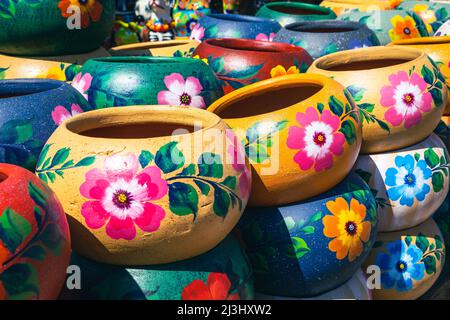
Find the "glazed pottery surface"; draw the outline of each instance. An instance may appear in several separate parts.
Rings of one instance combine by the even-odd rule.
[[[89,75],[93,79],[87,92],[89,101],[93,107],[97,109],[116,106],[143,105],[149,104],[154,105],[172,105],[189,106],[197,108],[205,108],[224,94],[220,83],[209,66],[200,59],[172,57],[111,57],[107,58],[90,59],[82,67],[81,72],[83,76]]]
[[[0,55],[0,79],[34,78],[43,78],[64,81],[72,81],[81,68],[81,65],[87,60],[93,58],[111,56],[105,49],[101,48],[92,52],[84,54],[62,56],[50,57],[16,57],[5,55]]]
[[[445,78],[447,87],[450,87],[450,36],[443,36],[439,37],[427,37],[412,39],[399,40],[391,43],[391,45],[397,45],[407,47],[416,48],[421,50],[425,52],[436,64]],[[445,113],[450,115],[450,97],[449,95],[447,102]]]
[[[89,52],[98,48],[111,32],[113,27],[115,11],[115,0],[91,0],[82,2],[67,0],[38,0],[32,2],[21,0],[4,2],[0,6],[1,16],[0,20],[2,27],[0,31],[0,52],[11,55],[32,56],[44,55],[53,56],[75,54]],[[75,16],[78,9],[81,17]]]
[[[356,108],[363,122],[363,140],[361,152],[368,154],[394,150],[413,145],[429,136],[437,125],[444,111],[447,100],[448,92],[444,77],[435,63],[423,52],[417,49],[394,47],[374,47],[345,51],[332,54],[317,59],[309,69],[308,73],[318,73],[331,77],[345,86],[356,102]],[[404,109],[410,109],[407,114]]]
[[[435,221],[430,218],[417,227],[400,231],[383,233],[379,233],[373,249],[365,263],[365,269],[369,266],[379,266],[381,273],[381,289],[372,290],[373,300],[412,300],[418,298],[428,291],[438,278],[441,272],[445,259],[445,246],[442,239],[442,235]]]
[[[285,26],[292,23],[298,22],[319,20],[336,19],[336,14],[331,9],[315,5],[296,2],[270,2],[260,8],[256,14],[256,16],[274,20],[280,23],[281,26]]]
[[[364,11],[386,10],[393,9],[394,7],[395,0],[389,1],[391,0],[325,0],[320,3],[320,6],[326,7],[331,9],[338,16],[342,14],[347,13],[351,11],[359,11],[366,12]]]
[[[178,39],[166,41],[156,42],[146,42],[124,45],[119,46],[111,48],[110,52],[112,56],[154,56],[177,57],[191,57],[193,52],[200,42],[186,38]]]
[[[355,117],[354,102],[339,83],[324,76],[308,74],[309,75],[290,75],[262,81],[237,90],[217,101],[208,110],[217,114],[234,130],[245,148],[245,152],[253,167],[253,181],[250,206],[266,206],[286,204],[305,199],[323,193],[338,184],[348,173],[355,162],[361,146],[361,129],[359,118]]]
[[[438,30],[450,17],[450,2],[415,1],[407,0],[401,2],[397,8],[412,11],[419,15],[423,20],[427,26],[428,31],[432,34]]]
[[[253,276],[248,259],[234,236],[230,235],[215,248],[201,255],[191,259],[165,265],[134,267],[125,267],[101,264],[72,253],[72,264],[80,266],[83,277],[81,290],[64,290],[59,299],[107,300],[253,300]]]
[[[90,109],[89,105],[85,98],[72,86],[60,81],[44,79],[18,79],[14,80],[0,80],[0,161],[15,164],[33,171],[36,165],[37,159],[46,141],[61,122],[73,115]]]
[[[112,108],[81,114],[63,123],[50,138],[41,154],[36,173],[56,191],[69,218],[74,251],[99,262],[124,265],[145,265],[175,262],[201,254],[216,246],[233,229],[246,205],[250,191],[251,181],[250,167],[244,160],[244,151],[232,132],[220,118],[204,110],[169,106],[138,106],[126,108]],[[52,181],[50,174],[60,172]]]
[[[266,79],[289,74],[297,74],[306,72],[314,59],[303,49],[293,45],[282,43],[244,39],[209,39],[204,41],[198,46],[193,55],[205,60],[213,70],[218,78],[222,83],[225,94],[253,83]]]
[[[238,226],[239,231],[255,272],[255,290],[264,294],[291,297],[313,297],[330,291],[342,285],[352,277],[366,259],[374,243],[377,231],[377,216],[376,203],[368,185],[358,176],[352,173],[346,179],[333,189],[309,200],[280,207],[247,208]]]
[[[340,51],[365,47],[378,46],[380,43],[374,32],[365,25],[357,22],[333,20],[322,20],[320,21],[312,21],[296,23],[288,25],[281,29],[275,36],[274,41],[289,43],[304,48],[315,59],[324,55]]]
[[[449,156],[446,147],[441,139],[433,133],[429,138],[408,148],[385,153],[360,156],[355,166],[354,171],[365,179],[375,194],[377,201],[379,220],[379,231],[384,232],[400,230],[414,227],[429,218],[442,204],[449,189]]]
[[[437,36],[450,36],[450,21],[447,21],[436,31],[434,35]]]
[[[359,12],[351,12],[338,16],[339,20],[360,22],[366,24],[368,28],[374,31],[380,41],[381,45],[386,45],[392,41],[429,36],[429,33],[423,20],[414,12],[402,10],[380,10],[382,11]]]
[[[56,299],[65,282],[67,268],[70,258],[70,238],[68,224],[63,210],[60,203],[53,192],[35,176],[30,172],[17,166],[1,163],[0,168],[0,196],[1,200],[0,209],[0,300],[8,299],[12,300],[39,299],[43,300]]]
[[[199,19],[197,28],[203,33],[203,37],[198,40],[214,38],[235,38],[256,39],[257,36],[270,36],[270,34],[278,32],[281,27],[278,22],[263,18],[243,15],[229,14],[210,14]]]

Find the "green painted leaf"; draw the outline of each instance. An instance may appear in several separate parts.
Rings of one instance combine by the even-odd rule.
[[[356,130],[355,126],[351,120],[347,120],[343,122],[339,131],[344,134],[345,137],[348,144],[352,145],[356,140]]]
[[[59,165],[65,162],[67,159],[70,153],[70,148],[61,148],[63,149],[59,149],[53,157],[52,161],[50,166],[51,168]]]
[[[206,153],[201,154],[199,158],[198,163],[199,175],[204,177],[221,178],[223,175],[223,166],[221,156],[216,154],[208,152],[204,152]]]
[[[82,159],[73,166],[75,167],[79,167],[88,166],[92,165],[95,161],[96,160],[96,156],[88,156]]]
[[[428,248],[430,244],[427,238],[427,237],[420,233],[419,234],[416,238],[416,245],[423,253],[427,252]]]
[[[313,234],[315,232],[315,228],[312,226],[307,226],[303,228],[300,231],[304,233],[306,235]]]
[[[49,172],[46,172],[47,177],[50,181],[52,183],[55,181],[56,177],[56,176],[53,172],[47,171]]]
[[[389,133],[390,133],[390,129],[387,123],[383,121],[376,118],[375,119],[375,120],[380,128],[388,132]]]
[[[46,183],[48,183],[48,180],[46,174],[42,173],[38,173],[38,177],[43,181]]]
[[[312,223],[318,221],[322,218],[322,211],[319,211],[317,212],[309,218],[309,222]]]
[[[252,161],[256,163],[262,163],[270,159],[268,152],[266,147],[260,144],[256,144],[256,146],[246,146],[245,149],[247,157]]]
[[[195,183],[199,188],[202,194],[206,196],[209,194],[210,190],[210,186],[206,183],[202,181],[198,180],[194,180]]]
[[[24,241],[31,231],[31,224],[23,217],[12,209],[8,207],[4,211],[0,218],[0,239],[8,250],[12,253],[15,253],[17,249]]]
[[[438,107],[443,106],[443,100],[442,91],[438,88],[434,88],[430,90],[430,92],[433,98],[434,102],[437,108]]]
[[[46,157],[48,152],[51,145],[52,144],[46,144],[43,148],[40,154],[39,159],[37,163],[37,167],[39,168],[43,163]]]
[[[197,192],[194,187],[188,184],[183,183],[179,182],[175,182],[169,185],[169,198],[170,208],[173,213],[181,216],[186,215],[193,214],[195,220],[198,210],[198,196]]]
[[[432,148],[428,148],[424,153],[425,160],[427,164],[430,168],[434,168],[439,165],[440,160],[438,155],[436,153]]]
[[[174,171],[180,168],[184,165],[185,161],[184,155],[182,153],[177,147],[178,142],[169,142],[158,150],[156,154],[155,161],[156,165],[165,173],[169,173]]]
[[[31,264],[23,263],[19,263],[13,265],[7,269],[3,271],[0,275],[0,281],[3,285],[8,294],[8,298],[13,299],[24,299],[31,294],[37,296],[39,295],[38,278],[36,270]]]
[[[415,153],[414,156],[415,161],[419,161],[420,159],[420,154],[419,153]]]
[[[41,261],[45,259],[45,251],[42,246],[38,245],[35,245],[30,247],[25,251],[24,252],[22,256],[30,258]]]
[[[194,175],[196,171],[196,166],[194,164],[190,164],[181,171],[180,175],[189,176]]]
[[[292,245],[292,252],[288,256],[292,258],[297,260],[301,259],[304,255],[311,251],[304,239],[303,239],[299,237],[291,237]]]
[[[256,274],[266,274],[270,272],[270,268],[265,257],[265,256],[260,253],[251,253],[250,252],[249,257],[252,262],[252,265]]]
[[[443,176],[442,172],[433,172],[432,177],[432,183],[434,192],[439,192],[443,189],[444,183],[444,174]]]
[[[374,109],[374,107],[375,105],[371,103],[360,103],[362,104],[358,104],[358,107],[365,110],[370,113],[372,113]]]
[[[211,67],[216,74],[222,74],[224,71],[224,61],[223,57],[220,57],[215,59],[211,56],[209,56],[208,59],[209,66]]]
[[[221,217],[225,218],[228,212],[228,210],[230,206],[230,200],[231,202],[230,196],[228,193],[219,187],[215,185],[214,188],[214,197],[213,210],[215,214]]]
[[[225,178],[225,180],[221,183],[224,185],[228,187],[233,190],[235,190],[236,186],[237,180],[235,176],[229,176]]]
[[[1,68],[0,66],[0,80],[5,79],[5,77],[6,71],[10,68]],[[1,11],[1,7],[0,9]]]
[[[142,150],[139,156],[139,162],[142,168],[148,167],[146,166],[154,159],[154,155],[149,151],[145,150]]]
[[[430,85],[432,85],[434,82],[434,73],[425,65],[424,65],[421,72],[423,77],[425,81],[426,82]]]
[[[324,109],[324,104],[322,103],[317,103],[317,108],[320,114],[321,113],[322,113]]]
[[[329,100],[329,106],[332,112],[336,115],[340,117],[343,113],[344,107],[343,103],[334,96],[331,96]]]
[[[28,191],[31,198],[37,205],[43,208],[47,208],[47,199],[48,197],[46,193],[36,185],[34,183],[30,182],[28,185]]]
[[[362,100],[367,89],[360,87],[359,87],[355,85],[351,85],[346,88],[353,98],[355,102],[358,102]]]
[[[370,182],[372,175],[370,172],[364,170],[359,168],[360,169],[356,169],[355,172],[357,174],[368,184],[370,184]]]
[[[426,256],[423,262],[424,262],[426,273],[429,275],[436,273],[436,259],[433,255],[429,255],[427,256]]]
[[[37,226],[39,230],[42,226],[42,222],[44,217],[44,214],[42,210],[38,207],[34,207],[34,215],[37,225]]]
[[[412,236],[409,236],[409,235],[405,237],[405,243],[408,247],[411,243],[412,241]]]
[[[60,255],[62,247],[63,247],[65,242],[60,229],[56,224],[52,223],[48,224],[47,224],[40,236],[41,241],[43,242],[52,253],[53,255],[58,256]]]
[[[259,64],[261,65],[248,66],[242,69],[234,69],[230,71],[228,71],[225,75],[230,78],[235,79],[241,79],[239,80],[249,79],[254,77],[257,75],[264,65],[265,64]]]
[[[292,231],[295,227],[296,224],[294,218],[290,216],[284,218],[284,223],[288,231]]]

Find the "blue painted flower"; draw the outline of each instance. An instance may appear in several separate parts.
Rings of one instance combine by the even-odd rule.
[[[394,288],[401,293],[412,289],[413,285],[413,280],[418,281],[425,277],[425,265],[421,260],[423,253],[415,244],[410,244],[408,247],[401,239],[388,244],[387,247],[389,254],[381,253],[376,256],[376,265],[378,265],[381,270],[381,283],[384,289],[390,289]]]
[[[432,176],[432,171],[424,160],[420,160],[416,163],[414,158],[410,154],[405,156],[397,156],[395,159],[395,165],[398,167],[389,168],[386,172],[385,184],[389,187],[393,187],[387,190],[387,194],[391,200],[396,201],[400,200],[400,204],[410,207],[414,204],[414,200],[423,201],[425,197],[430,191],[430,187],[426,182]]]

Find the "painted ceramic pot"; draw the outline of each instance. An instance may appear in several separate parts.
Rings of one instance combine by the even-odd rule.
[[[293,45],[283,43],[244,39],[209,39],[202,42],[193,53],[193,55],[205,60],[213,70],[218,78],[222,83],[222,88],[226,94],[234,90],[259,81],[283,75],[305,73],[314,59],[304,49]]]
[[[254,176],[250,201],[250,206],[269,206],[286,204],[312,197],[333,188],[348,174],[356,160],[361,145],[361,128],[358,116],[354,118],[354,103],[340,84],[329,78],[318,75],[290,75],[258,82],[230,93],[212,105],[208,110],[217,114],[234,130],[244,146],[246,154],[252,164]]]
[[[211,14],[210,1],[199,0],[195,1],[183,0],[175,0],[175,2],[172,7],[173,7],[172,17],[175,23],[176,32],[178,36],[189,36],[194,29],[199,19],[207,15]]]
[[[445,109],[448,93],[444,77],[435,63],[423,52],[417,49],[394,47],[374,47],[345,51],[332,54],[317,59],[309,69],[307,73],[319,73],[333,78],[344,85],[356,102],[356,107],[363,123],[363,143],[361,149],[363,153],[369,154],[394,150],[413,145],[429,136],[438,124]],[[411,110],[405,114],[406,109]]]
[[[196,37],[197,40],[201,40],[213,38],[233,38],[256,39],[257,36],[270,36],[270,34],[278,32],[281,27],[277,22],[259,17],[231,14],[210,14],[199,19],[198,24],[195,28],[199,36]]]
[[[391,152],[360,156],[355,166],[354,171],[367,181],[376,196],[379,218],[379,231],[387,232],[411,228],[421,223],[430,217],[443,203],[449,189],[449,180],[450,162],[447,148],[441,139],[433,133],[429,138],[408,148]]]
[[[328,54],[340,51],[365,47],[378,46],[380,43],[374,32],[365,25],[357,22],[333,20],[322,20],[320,21],[313,21],[296,23],[288,25],[281,29],[275,36],[274,41],[290,43],[303,48],[315,59]]]
[[[395,0],[325,0],[320,3],[320,6],[326,7],[331,9],[338,16],[342,14],[347,13],[351,11],[359,11],[363,12],[379,10],[385,10],[394,9],[397,1]]]
[[[267,295],[255,293],[255,299],[258,300],[371,300],[371,291],[367,287],[367,279],[363,271],[360,268],[353,276],[351,279],[339,287],[335,289],[316,297],[310,298],[291,298],[276,296]]]
[[[432,34],[438,30],[443,24],[446,21],[450,18],[450,3],[446,2],[420,1],[416,1],[406,0],[399,4],[398,8],[412,11],[419,15],[424,21],[430,34]]]
[[[443,23],[439,29],[435,32],[434,36],[450,36],[450,21],[446,21],[448,22]]]
[[[191,57],[193,52],[200,42],[186,38],[182,39],[178,38],[178,39],[166,41],[156,42],[148,42],[131,44],[114,47],[110,49],[111,56],[154,56],[177,57]]]
[[[82,75],[92,77],[92,82],[87,91],[89,101],[93,107],[97,109],[116,106],[143,105],[149,104],[160,105],[190,106],[196,108],[205,108],[223,95],[221,84],[209,66],[200,59],[172,57],[108,57],[88,60],[82,67],[81,71]]]
[[[60,203],[53,192],[35,176],[30,172],[17,166],[0,163],[0,196],[2,200],[0,206],[0,267],[0,300],[9,299],[13,300],[36,299],[46,300],[51,299],[56,299],[65,282],[67,268],[70,258],[70,238],[68,224],[63,210]]]
[[[235,237],[230,235],[216,247],[204,254],[194,258],[174,263],[154,266],[126,267],[101,264],[72,253],[72,264],[80,266],[83,277],[81,290],[64,290],[59,299],[78,300],[198,300],[251,300],[253,296],[253,276],[248,259]]]
[[[19,79],[15,80],[0,80],[0,159],[4,162],[18,165],[33,171],[36,165],[38,157],[46,141],[61,122],[73,115],[90,109],[89,105],[83,96],[72,86],[60,81],[44,79]]]
[[[0,31],[0,52],[11,55],[32,56],[54,56],[76,54],[88,52],[98,49],[110,33],[113,27],[115,11],[115,0],[92,0],[88,1],[68,0],[51,1],[47,0],[36,0],[31,4],[27,1],[13,1],[3,2],[0,9],[2,13],[2,27]],[[75,15],[78,9],[81,16],[77,19]]]
[[[30,57],[26,58],[22,57],[16,57],[5,55],[0,55],[0,79],[34,78],[41,78],[58,80],[63,81],[72,81],[81,68],[81,65],[87,60],[93,58],[111,56],[105,49],[101,48],[90,53],[84,54],[73,55],[53,57]]]
[[[365,12],[353,11],[339,16],[337,19],[347,21],[354,21],[366,24],[368,28],[374,31],[380,41],[381,45],[387,45],[392,41],[429,36],[429,33],[423,20],[414,12],[402,10],[383,10],[379,11],[375,11]]]
[[[427,37],[412,39],[399,40],[392,43],[392,45],[396,45],[415,48],[419,49],[425,52],[436,64],[439,68],[446,80],[447,87],[450,87],[450,36],[444,36],[440,37]],[[447,102],[445,113],[450,115],[450,97],[449,95]]]
[[[438,278],[444,264],[445,258],[445,246],[442,240],[442,235],[436,223],[433,219],[428,219],[422,224],[414,228],[393,232],[383,233],[379,233],[374,247],[365,263],[365,267],[372,266],[379,266],[381,273],[381,289],[373,290],[372,292],[374,300],[412,300],[418,298],[428,291]]]
[[[377,229],[377,216],[376,203],[368,185],[356,174],[352,173],[338,185],[329,191],[308,200],[280,207],[248,208],[237,226],[252,264],[255,275],[255,290],[263,294],[290,297],[313,297],[330,291],[344,284],[355,274],[367,257],[375,240]]]
[[[238,221],[247,202],[250,191],[251,179],[250,166],[245,162],[243,149],[225,123],[215,115],[200,109],[167,106],[139,106],[127,108],[112,108],[84,113],[66,121],[53,133],[41,154],[36,173],[56,191],[68,216],[75,252],[99,262],[123,265],[143,265],[169,263],[190,258],[210,250],[226,237]],[[59,172],[54,180],[50,175]]]
[[[325,7],[297,2],[270,2],[261,7],[256,14],[256,16],[274,20],[280,23],[281,26],[285,26],[292,23],[299,22],[319,20],[335,19],[336,17],[335,13],[330,9]]]

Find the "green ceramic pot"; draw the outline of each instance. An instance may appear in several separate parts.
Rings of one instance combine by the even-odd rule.
[[[446,21],[450,18],[450,2],[444,3],[446,2],[412,1],[408,0],[401,3],[398,7],[400,9],[410,10],[416,13],[423,19],[427,26],[428,31],[432,34],[438,30],[443,24]]]
[[[205,108],[223,95],[221,84],[210,67],[199,59],[171,57],[108,57],[88,60],[82,67],[81,72],[83,76],[89,74],[92,78],[91,85],[87,91],[89,101],[95,109],[117,106],[144,105],[162,105],[185,106],[200,108]]]
[[[248,259],[234,236],[230,235],[216,247],[203,255],[176,263],[143,267],[123,267],[97,263],[72,253],[71,265],[76,265],[80,267],[82,276],[82,283],[81,290],[72,290],[64,289],[59,299],[71,300],[157,300],[253,300],[253,276]]]
[[[331,9],[315,5],[297,2],[270,2],[260,8],[256,14],[256,16],[262,17],[274,20],[278,22],[283,26],[287,25],[291,23],[308,21],[336,19],[336,15]]]
[[[52,56],[85,53],[97,49],[111,32],[113,27],[115,10],[115,0],[5,0],[0,2],[0,52],[13,55],[31,56],[36,55],[45,55]],[[81,17],[77,20],[74,12],[79,9]]]

